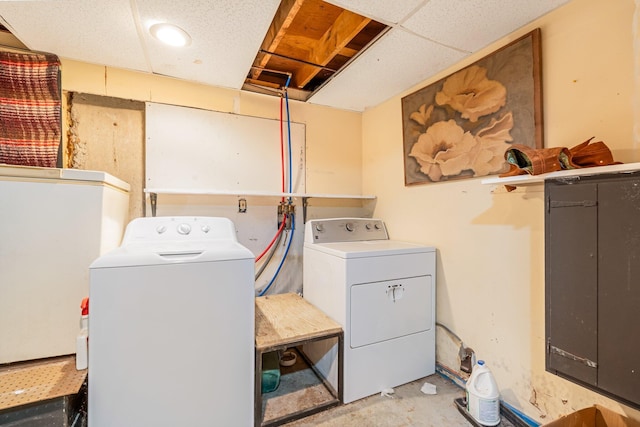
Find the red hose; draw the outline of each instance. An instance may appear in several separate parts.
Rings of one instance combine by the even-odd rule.
[[[280,99],[280,134],[281,156],[281,190],[284,194],[285,190],[285,164],[284,141],[284,132],[283,127],[284,123],[283,114],[283,96]],[[287,218],[284,214],[282,223],[276,234],[273,238],[269,244],[259,256],[257,256],[255,262],[257,262],[267,253],[283,230],[286,223]],[[285,198],[282,196],[282,200],[284,203]]]
[[[282,232],[284,228],[286,223],[287,217],[288,216],[284,215],[283,218],[281,225],[276,234],[273,238],[271,242],[269,244],[260,255],[257,256],[255,262],[258,262],[268,251],[272,246],[273,245],[277,238]]]

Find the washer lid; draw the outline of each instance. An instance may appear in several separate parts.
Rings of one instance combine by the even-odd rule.
[[[372,241],[342,242],[328,243],[305,243],[304,250],[315,250],[346,259],[383,256],[430,252],[435,252],[435,248],[402,241],[386,240],[374,240]]]
[[[121,247],[107,253],[96,260],[90,265],[90,269],[124,267],[163,265],[185,263],[215,262],[237,260],[250,260],[253,267],[254,256],[248,249],[236,242],[226,241],[219,241],[215,242],[168,242],[149,244],[138,244]]]
[[[151,218],[137,218],[128,224],[121,246],[99,258],[91,264],[90,268],[99,268],[170,264],[192,262],[203,262],[222,261],[242,259],[255,259],[253,253],[237,242],[235,226],[228,218],[206,217],[153,217]]]

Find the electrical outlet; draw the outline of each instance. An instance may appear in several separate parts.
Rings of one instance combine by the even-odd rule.
[[[471,373],[473,367],[475,356],[474,351],[472,348],[462,345],[459,351],[460,361],[461,359],[460,369],[462,372]]]
[[[242,198],[238,200],[238,212],[241,213],[246,213],[247,209],[247,204],[246,199]]]

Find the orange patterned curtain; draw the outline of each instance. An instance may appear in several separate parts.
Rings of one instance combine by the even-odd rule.
[[[61,110],[60,61],[56,55],[41,53],[18,53],[0,50],[0,163],[28,166],[56,167],[58,152],[61,142]]]

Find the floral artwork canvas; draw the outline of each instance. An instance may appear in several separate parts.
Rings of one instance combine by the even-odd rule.
[[[543,148],[540,70],[540,30],[536,29],[475,63],[403,98],[402,110],[405,175],[405,185],[444,181],[497,174],[508,170],[503,154],[511,144],[516,143],[536,148]]]

